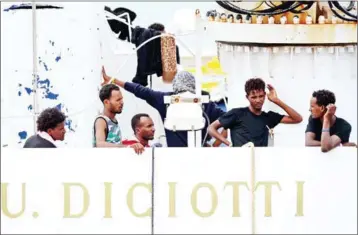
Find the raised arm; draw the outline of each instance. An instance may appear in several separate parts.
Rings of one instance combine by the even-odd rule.
[[[332,120],[335,114],[336,108],[335,104],[330,104],[327,106],[327,110],[324,116],[323,121],[322,131],[321,140],[321,148],[322,152],[327,152],[338,146],[343,142],[342,137],[343,136],[334,135],[330,136],[330,129]],[[345,133],[345,130],[341,130],[341,132]],[[349,132],[350,134],[350,129]]]
[[[269,94],[267,96],[269,100],[277,105],[285,111],[288,115],[289,116],[285,116],[281,119],[281,123],[290,124],[294,124],[302,122],[302,117],[300,114],[277,97],[277,95],[276,91],[273,87],[273,86],[268,84],[267,86],[269,90]]]
[[[143,86],[139,84],[130,82],[125,82],[115,78],[113,78],[107,75],[105,71],[104,67],[102,67],[102,73],[104,81],[102,84],[102,86],[106,84],[111,83],[115,84],[129,92],[133,94],[137,97],[144,100],[150,105],[156,108],[158,104],[160,104],[164,102],[164,93],[159,91],[155,91],[149,88]]]

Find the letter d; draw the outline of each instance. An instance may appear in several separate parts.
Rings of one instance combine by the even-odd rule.
[[[67,218],[79,218],[83,216],[87,211],[89,206],[89,195],[88,191],[85,187],[85,186],[79,183],[64,183],[64,216],[62,217]],[[83,193],[83,207],[81,212],[76,214],[71,214],[70,207],[71,209],[71,198],[70,194],[71,190],[71,186],[76,186],[81,188]]]

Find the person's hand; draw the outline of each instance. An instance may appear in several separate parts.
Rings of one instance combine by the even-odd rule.
[[[354,143],[352,142],[349,142],[342,144],[342,146],[349,147],[356,147],[358,146]]]
[[[144,146],[143,145],[139,143],[136,143],[129,146],[134,149],[135,153],[140,154],[142,154],[144,150]]]
[[[267,89],[269,90],[269,94],[268,92],[267,97],[269,100],[270,101],[275,103],[278,99],[277,94],[275,89],[272,85],[268,84],[267,85]]]
[[[326,118],[330,120],[333,116],[334,115],[335,115],[336,110],[336,106],[334,104],[330,104],[326,107],[327,109],[327,110],[324,116],[324,118]]]
[[[232,143],[226,140],[224,143],[225,144],[229,147],[232,147],[234,145]]]
[[[107,84],[108,84],[111,79],[111,77],[106,74],[104,66],[102,66],[102,76],[104,81],[101,83],[101,86],[103,86]]]

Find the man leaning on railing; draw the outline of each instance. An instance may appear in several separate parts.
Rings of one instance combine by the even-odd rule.
[[[348,141],[350,137],[351,131],[351,125],[345,120],[336,116],[336,108],[335,104],[336,100],[334,93],[328,90],[320,90],[313,92],[312,97],[310,103],[310,108],[311,116],[309,117],[308,124],[306,129],[305,146],[321,146],[322,152],[327,152],[340,145],[345,146],[356,146],[356,144]]]

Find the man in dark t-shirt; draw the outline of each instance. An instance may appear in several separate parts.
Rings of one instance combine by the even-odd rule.
[[[306,132],[305,146],[321,146],[322,152],[327,152],[341,144],[344,146],[355,146],[355,144],[349,142],[349,139],[351,131],[351,125],[345,120],[336,116],[335,115],[336,108],[335,103],[336,99],[334,93],[330,91],[326,90],[320,90],[313,92],[312,97],[310,103],[310,109],[311,115],[308,121]]]
[[[28,138],[24,144],[23,148],[56,148],[55,140],[56,141],[58,140],[63,141],[66,133],[65,126],[65,122],[66,116],[60,111],[56,108],[48,108],[42,111],[37,120],[37,128],[38,132],[34,135]]]
[[[265,88],[266,86],[265,82],[259,78],[253,78],[246,81],[245,88],[246,96],[250,104],[248,107],[242,108],[235,108],[223,115],[209,126],[208,130],[210,135],[220,140],[230,147],[231,143],[222,136],[221,136],[217,130],[222,126],[226,129],[230,129],[231,135],[232,145],[236,147],[240,147],[249,142],[251,142],[256,146],[268,146],[268,140],[269,130],[273,128],[280,123],[293,124],[302,122],[302,116],[278,98],[275,90],[271,85],[267,85],[269,92],[267,96],[270,101],[276,104],[283,109],[289,115],[287,116],[271,111],[267,112],[262,111],[262,107],[264,103],[266,95]]]

